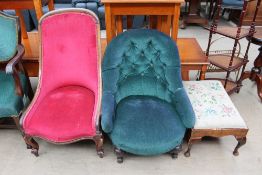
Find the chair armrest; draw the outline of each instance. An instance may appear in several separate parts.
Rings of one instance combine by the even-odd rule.
[[[192,107],[191,103],[184,88],[180,88],[176,91],[175,92],[173,98],[173,104],[180,117],[180,118],[185,126],[185,127],[189,128],[193,128],[195,124],[195,114]]]
[[[103,94],[102,101],[102,115],[101,122],[102,128],[104,132],[109,133],[112,131],[113,127],[114,118],[115,112],[115,108],[116,104],[114,95],[111,93],[104,92]]]
[[[17,48],[17,53],[8,63],[6,67],[6,69],[5,69],[7,74],[13,74],[14,70],[14,69],[17,64],[21,59],[25,52],[25,50],[23,46],[22,45],[18,45]]]
[[[17,49],[17,53],[8,63],[5,70],[7,74],[12,74],[13,78],[14,78],[15,84],[16,94],[20,96],[23,96],[23,91],[21,83],[16,66],[18,64],[25,52],[24,47],[22,45],[18,45]]]

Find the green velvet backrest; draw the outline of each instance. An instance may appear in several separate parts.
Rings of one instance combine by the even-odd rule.
[[[15,55],[17,51],[18,39],[18,19],[15,17],[7,15],[1,12],[0,13],[0,62],[3,61],[7,61],[11,59]]]
[[[103,93],[110,93],[114,95],[116,103],[125,98],[132,95],[140,95],[153,96],[164,100],[168,102],[172,102],[173,94],[177,89],[183,87],[182,83],[180,61],[178,50],[175,42],[168,36],[156,30],[142,29],[136,29],[134,30],[129,30],[119,35],[111,41],[106,50],[103,62]]]

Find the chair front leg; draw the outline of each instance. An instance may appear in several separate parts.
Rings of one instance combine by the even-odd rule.
[[[124,154],[122,150],[119,148],[115,147],[114,150],[115,153],[117,157],[117,162],[119,163],[123,163],[123,158]]]
[[[39,146],[37,142],[30,136],[26,134],[25,133],[24,137],[23,137],[26,143],[28,149],[31,149],[31,153],[35,155],[37,157],[39,156],[38,152],[39,148]]]
[[[103,145],[103,138],[102,134],[97,134],[94,138],[95,143],[96,145],[97,155],[101,158],[103,158],[104,154]]]

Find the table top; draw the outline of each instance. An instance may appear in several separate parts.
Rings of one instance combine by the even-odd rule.
[[[183,0],[101,0],[102,3],[182,3],[185,1]]]
[[[0,9],[29,9],[34,8],[34,0],[0,0]],[[49,1],[47,0],[41,0],[39,1],[43,4],[45,4]]]

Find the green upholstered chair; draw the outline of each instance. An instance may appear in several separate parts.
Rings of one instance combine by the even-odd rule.
[[[102,70],[103,86],[102,109],[102,128],[110,137],[115,147],[115,152],[119,163],[123,162],[123,151],[139,155],[155,155],[170,152],[173,157],[177,157],[186,129],[194,127],[195,117],[193,109],[182,84],[180,60],[176,43],[169,37],[162,33],[155,30],[138,29],[136,30],[129,30],[117,36],[107,47],[103,61]]]
[[[2,123],[6,123],[6,118],[13,117],[17,127],[18,125],[18,119],[19,115],[27,105],[29,101],[29,97],[32,97],[32,91],[29,79],[24,71],[20,60],[24,53],[24,47],[20,43],[20,31],[18,18],[14,16],[10,16],[0,12],[0,127],[13,127]]]

